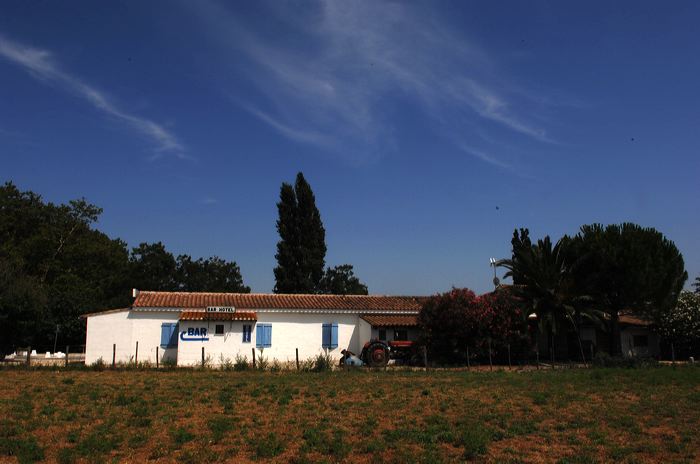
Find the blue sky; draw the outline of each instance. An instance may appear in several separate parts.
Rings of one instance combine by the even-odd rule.
[[[492,287],[488,257],[507,257],[514,227],[529,227],[533,236],[574,234],[582,223],[631,221],[658,228],[680,247],[691,279],[700,274],[700,32],[698,2],[313,2],[60,2],[10,1],[0,4],[0,182],[10,180],[57,203],[82,196],[105,209],[98,228],[133,245],[161,240],[172,252],[237,260],[252,291],[270,292],[274,284],[277,204],[280,184],[302,170],[315,191],[327,234],[327,265],[351,263],[373,294],[426,294],[464,285],[482,293]]]

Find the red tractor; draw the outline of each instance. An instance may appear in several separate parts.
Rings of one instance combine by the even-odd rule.
[[[421,359],[417,343],[412,341],[393,341],[387,342],[375,339],[366,342],[359,357],[363,364],[372,367],[384,367],[388,364],[389,360],[395,360],[396,364],[411,365],[420,365]],[[358,358],[351,352],[344,350],[341,364],[348,364],[357,365],[352,361]]]

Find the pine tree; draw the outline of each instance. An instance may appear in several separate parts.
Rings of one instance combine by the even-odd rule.
[[[279,216],[277,223],[277,229],[280,236],[280,240],[277,245],[276,257],[278,265],[274,270],[276,284],[274,289],[275,293],[316,293],[324,273],[326,248],[325,241],[325,232],[320,215],[315,203],[315,198],[312,190],[302,173],[298,173],[294,187],[283,182],[280,193],[280,201],[277,205]]]

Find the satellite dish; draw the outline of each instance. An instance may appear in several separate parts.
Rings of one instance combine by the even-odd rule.
[[[500,283],[500,281],[498,277],[494,277],[493,281],[494,285],[494,286],[498,287]]]

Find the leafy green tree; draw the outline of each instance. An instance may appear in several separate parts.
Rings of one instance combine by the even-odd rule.
[[[681,292],[676,305],[673,309],[662,316],[659,326],[660,332],[665,339],[674,344],[674,350],[682,356],[696,356],[700,355],[700,294],[689,292]]]
[[[250,293],[250,287],[244,285],[239,266],[235,262],[229,262],[215,256],[207,259],[200,258],[194,261],[189,255],[179,255],[177,258],[177,281],[178,289],[182,291],[197,292],[223,292],[246,293]]]
[[[142,243],[137,247],[133,248],[130,257],[133,283],[135,288],[162,291],[174,291],[178,289],[177,280],[177,263],[172,253],[168,252],[165,247],[160,241],[155,243]]]
[[[610,351],[614,356],[621,353],[619,325],[620,311],[631,311],[639,316],[658,322],[674,308],[687,277],[682,256],[675,244],[653,228],[646,228],[630,223],[604,226],[600,224],[584,225],[576,236],[571,239],[569,254],[576,257],[576,263],[571,269],[577,293],[588,295],[609,315],[611,338]]]
[[[53,323],[60,326],[61,340],[71,340],[80,344],[84,343],[85,321],[78,318],[82,313],[127,306],[130,301],[129,283],[130,273],[127,248],[123,241],[111,238],[96,230],[84,228],[72,240],[65,244],[62,252],[54,263],[53,276],[48,284],[49,305],[54,319]]]
[[[274,271],[276,282],[274,290],[277,293],[316,293],[324,272],[326,248],[325,241],[325,232],[311,187],[300,171],[297,175],[294,187],[283,182],[280,193],[280,201],[277,205],[279,216],[277,223],[277,229],[280,236],[280,240],[277,245],[276,257],[278,264]]]
[[[32,192],[22,192],[13,183],[6,183],[0,189],[0,320],[8,329],[2,336],[2,351],[9,351],[20,345],[31,345],[40,349],[52,346],[57,325],[59,329],[61,343],[79,344],[84,341],[84,322],[77,317],[84,312],[128,304],[128,255],[125,243],[110,238],[91,227],[102,210],[82,199],[59,205],[44,202],[39,195]]]
[[[319,284],[319,293],[346,295],[368,295],[368,288],[354,275],[353,266],[348,264],[344,264],[331,268],[327,268]]]
[[[0,345],[0,354],[12,352],[15,347],[31,345],[38,339],[37,334],[42,333],[46,334],[50,327],[46,290],[41,284],[38,278],[26,275],[21,269],[17,262],[3,257],[0,261],[0,327],[2,327],[3,339]]]

